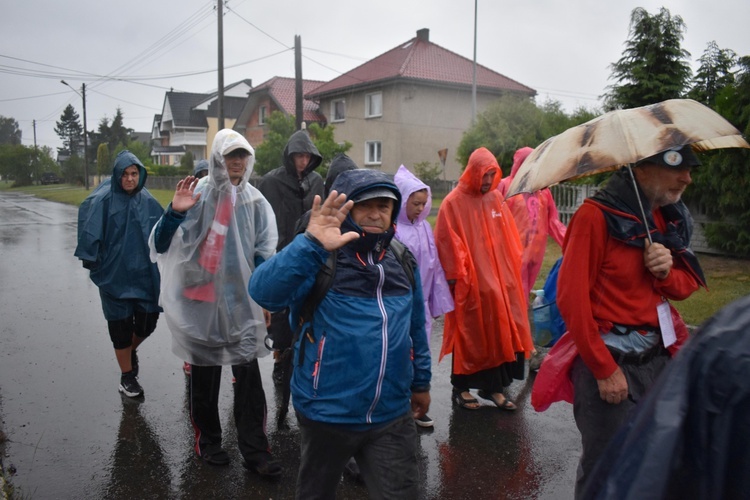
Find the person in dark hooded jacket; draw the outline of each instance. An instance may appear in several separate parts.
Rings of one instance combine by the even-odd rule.
[[[281,250],[294,238],[296,224],[299,218],[311,208],[315,195],[323,195],[323,178],[314,170],[322,163],[322,157],[306,131],[301,129],[290,136],[283,153],[283,165],[265,174],[257,187],[272,206],[276,219],[278,232],[277,250]],[[288,310],[273,312],[268,334],[276,343],[282,345],[293,336],[287,322]],[[276,384],[281,384],[284,380],[283,367],[280,356],[275,352],[273,379]]]
[[[297,220],[308,210],[312,207],[312,202],[315,195],[323,196],[323,178],[314,171],[322,163],[322,157],[306,131],[301,130],[294,133],[287,142],[283,154],[283,165],[265,174],[261,180],[258,188],[271,205],[276,217],[279,239],[277,245],[277,250],[283,249],[294,237],[294,230]]]
[[[137,379],[139,366],[136,349],[155,329],[161,309],[159,305],[160,276],[156,264],[151,263],[149,256],[148,239],[151,230],[161,216],[163,209],[145,187],[147,172],[140,160],[129,151],[122,151],[116,156],[112,177],[101,183],[81,204],[78,214],[78,244],[74,254],[90,272],[90,278],[99,288],[103,311],[121,372],[119,391],[129,397],[143,396],[143,390]]]

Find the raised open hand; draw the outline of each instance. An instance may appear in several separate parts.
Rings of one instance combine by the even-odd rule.
[[[177,212],[184,213],[195,205],[200,198],[201,192],[194,196],[194,191],[199,179],[193,176],[188,176],[178,182],[172,202],[172,209]]]
[[[342,234],[340,229],[342,224],[354,203],[346,200],[346,195],[337,193],[334,189],[321,205],[321,197],[316,195],[313,202],[310,219],[306,231],[320,242],[326,250],[332,251],[342,247],[348,243],[359,238],[358,234],[352,231]]]

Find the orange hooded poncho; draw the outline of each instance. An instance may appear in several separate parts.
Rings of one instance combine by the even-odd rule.
[[[497,189],[502,173],[494,156],[485,148],[479,148],[472,154],[456,189],[447,195],[440,207],[435,228],[435,238],[440,260],[448,280],[455,280],[454,294],[455,310],[446,315],[443,341],[440,357],[453,353],[453,373],[465,375],[496,367],[504,363],[515,361],[517,352],[524,352],[527,358],[533,348],[520,272],[522,247],[513,218],[500,193]],[[492,185],[487,193],[481,193],[482,177],[489,171],[496,171]]]

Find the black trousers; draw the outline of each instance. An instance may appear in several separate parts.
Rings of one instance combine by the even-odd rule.
[[[580,498],[597,461],[606,449],[609,442],[629,416],[637,403],[643,399],[671,358],[664,353],[641,365],[629,364],[619,364],[628,383],[629,398],[617,404],[611,404],[601,399],[597,380],[579,356],[573,363],[571,375],[574,386],[574,418],[582,439],[582,454],[578,465],[575,489],[575,497]]]
[[[250,363],[232,366],[232,371],[236,381],[233,385],[234,395],[234,416],[237,432],[239,449],[247,464],[254,465],[271,458],[265,427],[267,408],[258,362],[256,359]],[[221,445],[222,431],[219,415],[218,404],[222,366],[201,366],[193,365],[191,369],[190,384],[190,415],[195,431],[195,452],[200,455],[207,445]]]
[[[417,464],[418,436],[413,418],[410,412],[386,424],[370,430],[354,431],[342,426],[309,420],[298,414],[300,434],[300,449],[301,461],[296,486],[296,500],[334,500],[343,470],[350,457],[354,457],[359,467],[371,500],[413,500],[419,497],[419,472]]]

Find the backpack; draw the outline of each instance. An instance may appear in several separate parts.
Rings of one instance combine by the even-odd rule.
[[[553,266],[550,271],[543,286],[545,299],[550,305],[550,330],[552,334],[551,341],[544,347],[550,347],[554,345],[565,332],[567,328],[556,304],[557,286],[558,275],[563,257],[560,257]]]

